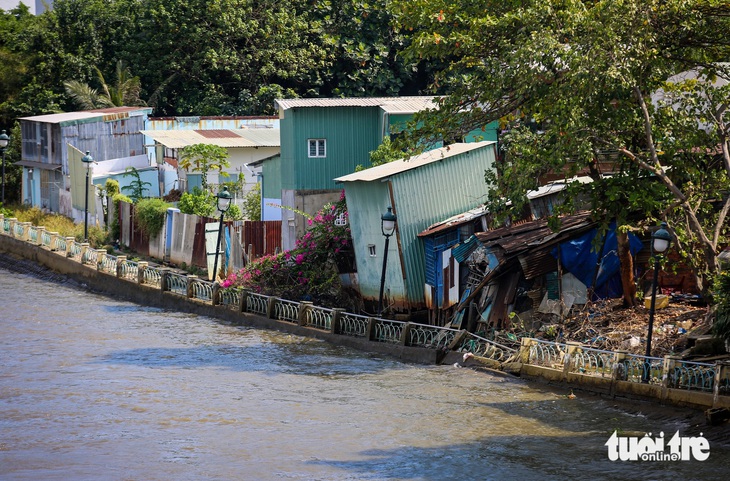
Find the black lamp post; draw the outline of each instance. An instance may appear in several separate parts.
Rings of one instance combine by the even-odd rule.
[[[94,161],[88,150],[85,155],[80,159],[85,163],[87,167],[86,175],[85,198],[84,221],[84,241],[88,241],[88,208],[89,186],[89,182],[90,166]]]
[[[382,317],[383,305],[383,299],[387,259],[389,244],[389,239],[395,229],[397,219],[396,215],[392,213],[392,208],[388,207],[386,212],[381,217],[381,232],[385,238],[385,242],[381,278],[378,311],[378,315]]]
[[[658,282],[658,275],[660,267],[659,258],[656,254],[662,254],[667,250],[671,242],[671,235],[666,228],[667,224],[662,221],[661,227],[652,234],[651,255],[655,258],[654,273],[652,283],[652,290],[648,326],[648,335],[646,345],[646,355],[648,358],[651,354],[651,350],[656,299],[656,294]]]
[[[217,208],[220,212],[220,221],[215,253],[213,272],[213,281],[217,281],[217,275],[218,257],[221,240],[223,225],[224,214],[229,209],[232,197],[225,185],[222,191],[219,192],[217,196]]]
[[[5,199],[5,156],[6,148],[9,142],[10,138],[6,133],[6,130],[2,130],[2,133],[0,133],[0,148],[2,151],[2,191],[0,200],[4,205]]]

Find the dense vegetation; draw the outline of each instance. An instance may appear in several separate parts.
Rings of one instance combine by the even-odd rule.
[[[407,36],[394,29],[384,0],[365,2],[350,0],[293,0],[289,2],[238,0],[56,0],[52,11],[34,16],[22,5],[8,12],[0,12],[0,125],[7,125],[20,116],[78,109],[73,93],[86,86],[107,99],[96,105],[130,103],[129,94],[154,108],[154,115],[257,115],[273,113],[273,99],[278,97],[315,96],[365,96],[418,94],[427,86],[428,70],[418,62],[406,63],[398,53],[408,42]]]

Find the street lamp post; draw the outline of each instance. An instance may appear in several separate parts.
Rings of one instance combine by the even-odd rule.
[[[396,215],[392,213],[392,208],[388,207],[386,212],[381,217],[381,231],[385,239],[385,243],[383,257],[383,261],[379,296],[378,315],[382,317],[383,305],[383,299],[387,259],[389,244],[389,238],[394,232],[397,219]]]
[[[656,302],[656,294],[658,282],[658,275],[660,267],[659,257],[655,254],[662,254],[667,250],[671,242],[671,235],[666,228],[667,224],[662,222],[661,227],[652,234],[651,253],[655,260],[653,280],[652,281],[652,290],[649,315],[647,340],[646,345],[646,357],[650,357],[652,344],[653,326]]]
[[[217,275],[218,257],[221,240],[223,226],[224,214],[229,209],[232,197],[225,185],[222,191],[219,192],[217,196],[217,208],[220,212],[220,220],[214,260],[213,275],[213,281],[217,281]]]
[[[81,159],[87,166],[86,174],[85,197],[84,222],[84,242],[88,241],[88,207],[89,187],[90,165],[94,162],[93,158],[87,150],[86,153]]]
[[[0,202],[4,204],[5,200],[5,156],[6,148],[9,142],[10,138],[6,133],[6,130],[2,130],[2,133],[0,133],[0,148],[2,151],[2,191],[0,199]]]

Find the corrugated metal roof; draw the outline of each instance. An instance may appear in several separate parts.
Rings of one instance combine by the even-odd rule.
[[[481,206],[463,213],[458,214],[447,219],[434,224],[428,227],[417,235],[421,237],[435,234],[463,224],[478,218],[488,213],[486,206]]]
[[[141,132],[168,148],[180,148],[197,144],[211,144],[226,148],[243,147],[280,147],[280,131],[276,129],[223,129],[221,130],[145,130]]]
[[[414,113],[429,108],[437,107],[433,101],[437,97],[427,96],[415,96],[413,97],[385,97],[363,98],[321,98],[299,99],[279,99],[275,100],[276,105],[281,109],[285,110],[293,108],[328,107],[380,107],[385,111],[389,113],[399,113],[403,114]]]
[[[21,120],[41,122],[55,124],[66,122],[105,117],[105,115],[136,112],[142,110],[148,110],[150,114],[153,108],[145,107],[111,107],[113,108],[98,109],[83,111],[58,113],[18,118]]]
[[[492,140],[475,143],[458,143],[426,152],[406,160],[399,160],[333,179],[337,182],[364,181],[371,181],[378,180],[442,160],[467,152],[495,144]]]

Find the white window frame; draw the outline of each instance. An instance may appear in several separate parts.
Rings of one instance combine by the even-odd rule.
[[[326,158],[326,139],[321,138],[313,139],[308,139],[307,149],[308,157],[311,158]],[[312,147],[314,143],[315,155],[312,155]]]

